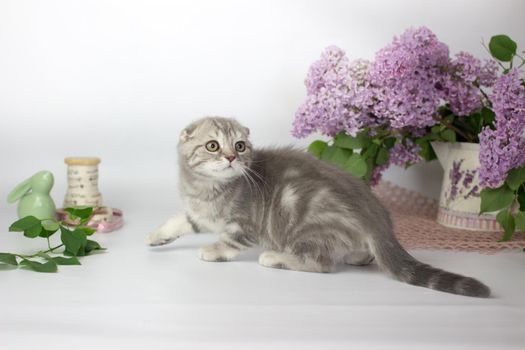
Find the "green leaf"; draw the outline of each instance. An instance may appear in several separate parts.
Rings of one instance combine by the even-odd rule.
[[[73,256],[80,256],[84,255],[84,248],[86,245],[87,240],[86,235],[82,230],[77,230],[71,231],[61,226],[61,240],[65,247],[65,252]]]
[[[481,111],[482,121],[483,121],[483,125],[493,125],[493,124],[495,120],[495,113],[490,109],[486,107],[483,107]]]
[[[321,155],[321,159],[328,162],[332,157],[338,148],[336,146],[330,145],[331,146],[327,146],[323,151]]]
[[[60,227],[59,223],[55,220],[45,220],[41,222],[42,224],[42,229],[39,235],[39,236],[44,238],[49,237],[55,233],[59,228]]]
[[[456,134],[453,130],[449,129],[444,129],[440,134],[441,138],[446,141],[449,142],[456,142]]]
[[[327,147],[327,143],[323,141],[319,140],[316,140],[309,145],[308,150],[309,153],[317,157],[317,158],[321,158],[321,156],[323,152],[326,148]]]
[[[524,182],[525,184],[525,166],[524,166],[510,170],[507,176],[506,182],[510,188],[514,191],[518,189]]]
[[[44,263],[39,262],[26,259],[24,259],[20,262],[20,266],[23,266],[31,270],[38,272],[43,272],[47,273],[56,272],[57,270],[57,264],[53,261],[48,261]]]
[[[377,144],[373,143],[369,146],[362,150],[361,155],[362,155],[366,158],[370,158],[375,159],[379,150],[379,146]]]
[[[87,240],[87,243],[85,247],[85,251],[86,255],[89,254],[94,251],[99,250],[105,250],[105,248],[101,247],[99,243],[95,241],[91,240]]]
[[[325,149],[322,155],[322,159],[332,164],[343,168],[345,163],[352,153],[352,151],[347,149],[340,148],[335,146],[330,146]]]
[[[60,226],[59,223],[55,220],[45,220],[41,222],[43,228],[48,231],[52,231],[54,232],[58,230]]]
[[[45,229],[42,229],[42,230],[39,235],[39,237],[45,238],[49,237],[55,233],[57,231],[49,231]]]
[[[39,251],[36,255],[47,260],[51,260],[53,258],[50,255],[42,251],[40,253]]]
[[[366,183],[369,183],[371,179],[374,167],[374,160],[371,158],[365,158],[365,159],[367,166],[367,171],[363,178]]]
[[[0,263],[2,263],[10,265],[18,265],[18,263],[15,255],[10,253],[0,253]]]
[[[33,216],[27,216],[16,221],[9,227],[9,231],[14,232],[24,232],[24,236],[31,238],[34,238],[38,236],[42,230],[42,225],[40,220]]]
[[[425,140],[417,140],[416,143],[420,146],[421,150],[419,154],[425,161],[429,161],[433,160],[437,158],[437,156],[429,142]]]
[[[49,261],[50,260],[54,261],[57,265],[80,265],[80,262],[77,257],[73,256],[69,257],[55,256],[50,256],[49,254],[42,252],[40,252],[36,255],[38,256],[45,259]]]
[[[503,210],[498,213],[496,217],[497,222],[502,226],[504,230],[504,234],[500,241],[508,241],[512,236],[515,230],[515,222],[514,218],[512,214],[509,210]]]
[[[65,208],[64,210],[68,213],[70,218],[73,220],[77,219],[75,218],[79,218],[82,219],[80,220],[89,219],[93,212],[93,208],[91,207],[78,207],[76,208]]]
[[[77,226],[76,229],[77,230],[84,232],[87,236],[89,236],[95,233],[97,230],[94,228],[86,226]]]
[[[496,189],[486,188],[481,191],[481,198],[480,213],[496,211],[504,208],[508,206],[513,202],[514,198],[514,194],[512,190],[505,184]]]
[[[379,165],[383,165],[387,163],[389,159],[389,154],[388,149],[384,148],[380,148],[377,154],[376,159],[376,164]]]
[[[9,231],[14,232],[22,232],[31,227],[40,224],[40,220],[33,216],[27,216],[25,217],[20,219],[11,224],[10,228],[9,226]]]
[[[24,236],[31,238],[33,238],[38,237],[41,233],[43,228],[40,224],[31,227],[24,231]]]
[[[520,211],[525,211],[525,192],[519,192],[518,195],[518,202],[520,206]]]
[[[466,135],[471,135],[475,139],[480,132],[482,128],[483,124],[483,118],[481,113],[474,113],[470,115],[471,116],[456,119],[454,126],[459,129],[463,131]]]
[[[435,125],[431,127],[431,133],[436,134],[440,134],[445,128],[445,126],[440,124],[439,125]]]
[[[353,175],[360,178],[365,176],[367,173],[368,167],[366,162],[362,155],[355,153],[348,158],[344,165],[344,169]]]
[[[504,62],[510,62],[516,53],[517,45],[511,38],[506,35],[497,35],[492,37],[489,43],[489,49],[492,56],[497,59]]]
[[[518,211],[515,216],[515,220],[516,228],[519,228],[517,229],[525,231],[525,211]]]
[[[66,257],[59,256],[55,257],[52,257],[52,260],[58,265],[81,265],[81,264],[77,257],[74,256],[70,257]]]
[[[390,138],[385,138],[383,142],[385,147],[388,149],[392,148],[394,145],[396,141],[396,138],[394,137],[388,137]]]
[[[361,149],[367,146],[372,141],[368,135],[368,131],[363,131],[359,133],[354,137],[353,137],[344,133],[337,134],[334,140],[334,145],[342,148],[349,149]]]

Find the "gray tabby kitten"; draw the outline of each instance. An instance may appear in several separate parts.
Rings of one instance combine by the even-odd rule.
[[[198,257],[207,261],[229,261],[257,243],[266,249],[259,257],[259,263],[267,267],[314,272],[333,272],[338,263],[366,266],[375,259],[380,268],[399,280],[411,284],[451,293],[477,297],[490,297],[490,288],[475,279],[447,272],[420,262],[407,253],[395,238],[389,214],[364,182],[335,167],[325,163],[306,153],[290,148],[254,150],[249,140],[249,130],[232,119],[212,117],[196,121],[182,131],[178,148],[180,172],[180,189],[187,211],[173,217],[146,238],[147,244],[154,246],[166,244],[184,235],[201,232],[220,232],[220,239],[214,244],[200,248]]]

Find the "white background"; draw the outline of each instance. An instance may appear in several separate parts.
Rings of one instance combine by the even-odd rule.
[[[410,26],[427,25],[455,53],[464,49],[481,58],[488,57],[480,43],[495,34],[507,33],[525,49],[525,1],[461,1],[457,0],[421,1],[118,1],[0,0],[0,228],[5,228],[15,219],[15,206],[4,203],[10,188],[40,169],[53,170],[57,182],[52,194],[60,207],[66,186],[64,156],[91,155],[102,157],[100,187],[107,205],[123,208],[127,221],[123,230],[97,238],[110,249],[106,254],[86,259],[82,267],[63,267],[58,275],[38,275],[25,271],[0,271],[0,340],[18,349],[94,345],[102,338],[107,346],[151,344],[160,349],[175,341],[267,341],[295,342],[303,340],[313,346],[316,341],[331,342],[345,348],[350,342],[394,348],[484,347],[496,349],[523,345],[523,254],[518,253],[486,257],[474,254],[419,252],[416,256],[430,263],[482,279],[494,289],[498,298],[485,301],[453,296],[396,283],[370,269],[350,270],[327,276],[268,270],[257,266],[255,253],[235,263],[212,265],[196,260],[196,247],[212,237],[193,237],[153,252],[142,245],[142,237],[180,206],[176,188],[175,147],[180,129],[194,119],[206,115],[234,116],[251,128],[255,145],[307,144],[309,140],[295,140],[289,135],[294,113],[305,97],[304,79],[309,66],[327,45],[335,44],[345,49],[350,58],[373,58],[374,53]],[[436,197],[443,173],[436,162],[408,170],[390,169],[387,179]],[[0,232],[0,252],[28,249],[18,236]]]

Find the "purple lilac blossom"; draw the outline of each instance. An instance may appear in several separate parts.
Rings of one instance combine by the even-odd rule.
[[[360,130],[369,124],[367,106],[372,104],[371,91],[368,87],[368,83],[364,79],[369,64],[361,60],[350,63],[343,50],[331,45],[324,51],[320,60],[316,61],[312,66],[305,81],[308,93],[306,101],[301,105],[296,114],[292,134],[297,137],[303,137],[315,131],[319,131],[324,134],[332,136],[342,131],[354,136]]]
[[[382,177],[382,173],[392,164],[405,167],[416,163],[420,161],[421,157],[419,155],[420,147],[414,143],[411,139],[406,139],[404,144],[400,141],[396,142],[396,144],[389,151],[389,161],[385,164],[376,166],[372,172],[371,178],[369,182],[371,186],[378,184]]]
[[[373,86],[378,87],[376,95],[378,100],[373,109],[375,115],[388,122],[394,130],[406,127],[413,127],[420,128],[437,124],[433,117],[441,101],[441,91],[436,88],[443,80],[443,67],[446,67],[449,61],[449,51],[447,46],[439,40],[428,28],[422,27],[415,29],[408,29],[399,38],[395,37],[392,43],[388,45],[377,53],[370,71],[370,81]]]
[[[373,168],[371,176],[369,183],[372,186],[374,186],[378,184],[382,177],[382,173],[389,167],[389,163],[381,165],[379,165]]]
[[[493,109],[496,115],[495,130],[485,127],[480,134],[480,182],[483,187],[495,188],[501,185],[510,170],[525,165],[525,140],[523,136],[525,125],[525,90],[519,70],[513,69],[507,74],[502,76],[496,81],[491,98]]]
[[[421,130],[425,127],[436,124],[435,116],[438,108],[443,102],[448,102],[456,115],[468,115],[480,108],[482,99],[478,86],[491,87],[496,79],[497,66],[494,60],[482,62],[468,53],[460,52],[454,59],[450,60],[448,47],[443,43],[426,27],[409,29],[391,43],[377,53],[374,62],[359,60],[351,62],[340,48],[333,46],[326,48],[320,59],[311,66],[305,81],[308,96],[296,113],[292,134],[297,137],[305,137],[316,130],[330,137],[342,131],[353,136],[365,127],[372,128],[378,126],[395,130],[404,129],[404,131]]]
[[[405,139],[404,143],[399,140],[389,151],[390,158],[390,162],[396,165],[406,167],[418,163],[421,159],[419,153],[422,149],[410,139]]]
[[[409,29],[376,54],[374,62],[359,60],[351,62],[340,48],[333,46],[326,48],[320,59],[311,66],[306,79],[307,97],[296,113],[292,134],[297,137],[304,137],[316,131],[332,137],[342,131],[353,136],[364,128],[369,128],[371,137],[375,134],[375,127],[408,133],[413,137],[419,137],[426,132],[425,127],[436,124],[435,116],[440,105],[448,103],[452,111],[459,116],[469,115],[479,109],[484,102],[478,87],[491,87],[496,80],[497,66],[493,60],[482,62],[464,51],[450,60],[448,48],[426,27]],[[523,87],[514,81],[513,88],[505,88],[505,79],[500,79],[491,97],[497,117],[496,131],[486,127],[480,135],[481,145],[480,160],[484,169],[479,177],[486,186],[495,186],[503,180],[508,170],[525,162],[524,141],[518,135],[525,135],[524,126],[513,120],[523,120]],[[420,160],[418,146],[412,143],[398,146],[391,150],[388,164],[376,167],[373,171],[371,183],[379,181],[383,171],[391,164],[408,165]]]
[[[487,60],[483,63],[478,59],[466,52],[460,52],[450,62],[448,70],[449,74],[443,74],[444,81],[442,85],[443,99],[448,102],[453,113],[458,116],[466,116],[471,114],[482,107],[482,96],[479,86],[488,87],[493,85],[496,79],[497,71],[497,65],[495,61],[491,60]]]
[[[478,78],[479,84],[481,86],[492,87],[496,81],[498,77],[498,72],[499,68],[497,62],[491,59],[489,60],[485,60],[481,67]]]

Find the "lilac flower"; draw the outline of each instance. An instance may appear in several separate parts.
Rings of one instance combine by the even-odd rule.
[[[361,129],[369,124],[368,106],[372,104],[372,93],[365,78],[369,64],[361,60],[351,63],[346,56],[344,51],[332,45],[324,51],[320,60],[315,62],[311,67],[305,81],[307,89],[307,99],[299,108],[296,114],[292,134],[297,137],[303,137],[315,131],[319,131],[332,137],[340,131],[344,131],[350,135],[355,135]]]
[[[375,115],[389,122],[392,128],[397,129],[408,127],[415,127],[420,128],[437,124],[433,117],[441,101],[441,92],[438,88],[442,80],[443,68],[447,66],[449,59],[448,47],[443,43],[427,28],[423,27],[416,29],[410,29],[406,31],[398,38],[394,38],[393,42],[378,52],[370,71],[371,84],[377,88],[376,96],[378,100],[373,109]]]
[[[498,76],[498,66],[496,61],[492,60],[485,60],[483,65],[481,67],[478,78],[479,84],[481,86],[492,87],[496,81]]]
[[[372,172],[371,178],[369,182],[371,186],[378,184],[382,177],[382,173],[392,164],[405,167],[415,164],[421,160],[421,158],[419,155],[421,148],[410,139],[405,139],[404,143],[399,141],[390,149],[389,154],[389,159],[386,164],[375,166]]]
[[[382,177],[382,174],[389,166],[388,162],[387,164],[379,165],[375,167],[374,167],[369,183],[372,186],[374,186],[378,184]]]
[[[459,53],[452,61],[449,57],[448,47],[443,43],[426,27],[409,29],[391,43],[377,53],[373,63],[362,60],[350,62],[343,50],[334,46],[328,47],[322,54],[321,58],[311,66],[306,79],[307,97],[296,113],[293,129],[294,136],[303,137],[315,131],[331,136],[341,131],[354,135],[364,127],[372,128],[378,126],[394,130],[422,130],[426,127],[436,124],[435,115],[440,104],[444,101],[449,103],[453,112],[458,115],[468,115],[481,107],[482,99],[478,86],[492,86],[496,77],[497,66],[494,61],[482,62],[465,52]]]
[[[396,165],[406,167],[418,163],[421,159],[419,153],[422,149],[410,139],[405,139],[404,142],[399,141],[391,148],[389,153],[390,157],[390,162]]]
[[[491,99],[494,111],[496,115],[495,130],[485,127],[480,134],[480,181],[482,186],[494,188],[498,187],[505,179],[509,170],[519,167],[525,164],[525,140],[523,136],[525,125],[525,89],[522,84],[522,80],[517,69],[513,69],[507,74],[500,77],[495,84]]]
[[[312,64],[305,80],[308,95],[317,93],[323,88],[329,85],[337,85],[340,83],[344,83],[346,72],[347,74],[348,60],[344,51],[334,45],[326,48],[322,55],[321,59]]]
[[[410,140],[425,135],[428,127],[437,124],[438,107],[446,103],[456,116],[468,116],[480,109],[487,101],[480,91],[480,87],[495,87],[490,99],[496,114],[495,130],[486,126],[480,134],[480,180],[483,186],[496,187],[504,180],[509,170],[525,164],[525,92],[517,70],[513,70],[508,74],[496,80],[498,66],[491,60],[482,62],[464,51],[450,59],[448,47],[427,28],[422,27],[406,31],[377,53],[373,62],[360,60],[350,61],[343,50],[334,46],[328,47],[311,67],[305,80],[307,95],[306,99],[296,112],[292,133],[297,137],[304,137],[313,132],[320,132],[331,137],[341,132],[354,136],[364,128],[368,128],[371,136],[378,135],[377,131],[387,131],[394,135],[406,135],[404,142],[397,142],[390,152],[389,163],[373,168],[371,183],[376,183],[381,177],[382,172],[391,164],[407,166],[420,161],[419,146]],[[463,182],[471,184],[474,174],[467,174]]]
[[[479,86],[489,87],[493,85],[496,78],[497,66],[494,61],[488,60],[483,63],[480,60],[465,52],[459,52],[456,56],[449,64],[448,73],[443,75],[442,96],[450,105],[452,112],[459,116],[466,116],[471,114],[482,107],[482,97]]]
[[[480,181],[483,187],[498,188],[507,176],[508,171],[523,165],[523,154],[525,154],[525,143],[518,132],[514,129],[510,129],[505,126],[499,127],[495,130],[485,127],[480,134]]]

